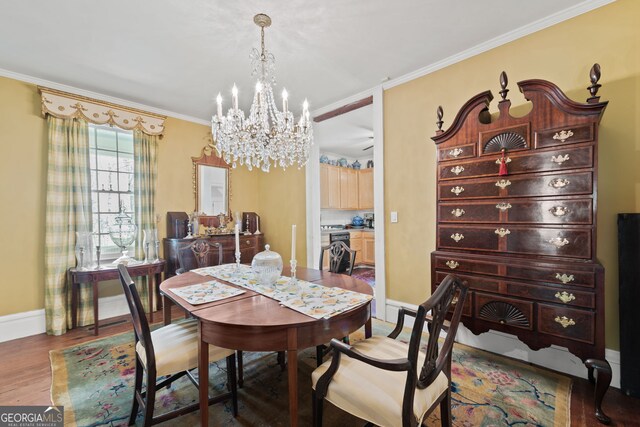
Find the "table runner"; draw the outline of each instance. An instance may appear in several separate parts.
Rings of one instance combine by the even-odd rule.
[[[293,284],[290,277],[282,276],[277,280],[275,286],[267,286],[259,284],[250,266],[240,264],[239,269],[234,263],[202,268],[190,271],[202,275],[208,275],[256,292],[274,299],[287,307],[316,319],[327,318],[334,316],[363,304],[371,300],[372,296],[335,287],[328,287],[298,279]]]

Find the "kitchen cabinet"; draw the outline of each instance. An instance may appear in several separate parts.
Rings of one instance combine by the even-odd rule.
[[[353,169],[345,168],[339,168],[340,178],[340,209],[358,209],[358,171]]]
[[[375,234],[372,232],[364,232],[362,239],[362,263],[370,265],[375,265]]]
[[[362,209],[373,209],[373,168],[359,170],[322,164],[320,166],[320,198],[321,208],[353,210]]]
[[[341,191],[340,168],[324,164],[320,164],[320,180],[321,202],[321,208],[340,209]]]
[[[362,254],[362,239],[363,231],[350,231],[350,248],[357,251],[355,264],[357,265],[363,263]]]
[[[373,209],[374,205],[373,173],[373,168],[367,168],[369,169],[358,170],[358,209]]]

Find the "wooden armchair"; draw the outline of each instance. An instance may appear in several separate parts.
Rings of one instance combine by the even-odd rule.
[[[183,247],[178,250],[178,259],[180,267],[176,270],[176,274],[180,274],[198,268],[222,264],[223,258],[223,250],[222,245],[218,242],[209,242],[208,240],[198,239],[187,246]]]
[[[334,241],[329,245],[322,247],[321,250],[319,262],[319,270],[323,270],[323,263],[325,250],[329,252],[329,271],[335,273],[339,273],[339,268],[345,256],[348,256],[349,265],[345,274],[351,276],[355,263],[356,255],[357,251],[352,249],[342,241]]]
[[[127,425],[134,425],[140,407],[144,413],[143,425],[148,426],[160,423],[199,409],[199,402],[153,417],[156,390],[169,386],[172,382],[185,375],[198,387],[198,382],[190,371],[198,366],[198,347],[199,341],[196,321],[187,321],[162,327],[151,332],[136,288],[125,266],[121,264],[118,267],[120,279],[132,317],[135,340],[135,353],[136,359],[133,404]],[[236,378],[235,351],[210,345],[209,350],[209,362],[216,362],[226,357],[228,380],[230,391],[209,399],[210,404],[231,398],[235,417],[238,411]],[[146,373],[146,390],[142,392],[143,377]],[[157,377],[171,375],[157,384]]]
[[[451,426],[451,357],[453,344],[468,288],[467,283],[450,274],[442,282],[430,298],[415,310],[400,308],[397,325],[388,337],[375,336],[350,346],[333,338],[330,344],[333,350],[332,359],[321,365],[312,373],[314,427],[322,426],[323,399],[328,400],[338,407],[375,425],[413,427],[421,425],[427,414],[440,405],[442,426]],[[394,339],[402,332],[405,315],[414,316],[415,320],[408,345]],[[438,342],[440,333],[444,331],[445,316],[452,307],[453,312],[443,345],[439,349]],[[429,322],[430,333],[425,351],[421,350],[421,339],[425,321]],[[426,318],[430,310],[431,316]]]

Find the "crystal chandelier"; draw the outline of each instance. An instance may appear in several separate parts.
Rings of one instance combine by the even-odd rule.
[[[308,160],[310,148],[313,142],[313,135],[308,108],[308,103],[305,99],[301,116],[296,123],[293,113],[288,110],[288,94],[285,88],[282,92],[282,112],[277,109],[272,87],[275,83],[274,69],[275,57],[265,49],[264,36],[264,29],[272,24],[270,17],[264,14],[259,14],[254,17],[254,22],[261,28],[261,50],[254,48],[251,54],[253,69],[252,76],[258,76],[252,104],[247,119],[243,110],[238,109],[238,90],[234,83],[232,91],[232,106],[224,117],[222,109],[222,96],[217,94],[217,113],[212,119],[212,127],[213,145],[218,155],[235,168],[237,164],[246,165],[250,171],[257,166],[267,173],[272,163],[275,168],[279,166],[284,169],[295,164],[300,168],[305,165]]]

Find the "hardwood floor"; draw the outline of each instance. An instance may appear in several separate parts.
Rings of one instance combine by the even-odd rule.
[[[48,350],[59,349],[96,339],[91,328],[79,328],[61,336],[55,337],[42,334],[6,342],[0,344],[0,406],[11,405],[49,405],[51,380],[50,364]],[[612,426],[640,426],[640,399],[627,396],[615,388],[610,388],[605,397],[602,409],[613,419]],[[571,426],[601,426],[593,416],[593,389],[587,380],[574,377],[571,401]],[[131,330],[132,326],[127,315],[101,322],[100,329],[100,338]],[[183,314],[176,309],[173,313],[174,318],[180,318]],[[160,319],[162,314],[157,312],[156,319]]]

